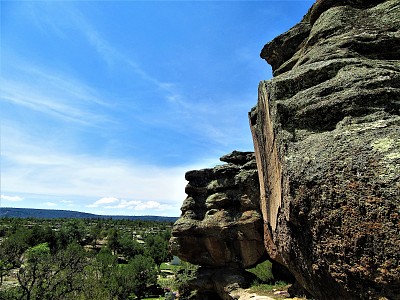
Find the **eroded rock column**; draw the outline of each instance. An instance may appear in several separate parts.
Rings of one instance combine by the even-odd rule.
[[[201,292],[214,292],[219,294],[222,299],[232,299],[234,290],[249,284],[246,273],[244,269],[256,265],[265,255],[265,250],[263,242],[263,224],[259,201],[259,183],[254,154],[250,152],[241,152],[236,151],[224,156],[220,159],[227,164],[208,169],[190,171],[185,174],[188,184],[186,188],[187,197],[181,207],[182,215],[174,225],[170,242],[171,253],[184,260],[201,266],[198,276],[198,280],[192,284]]]

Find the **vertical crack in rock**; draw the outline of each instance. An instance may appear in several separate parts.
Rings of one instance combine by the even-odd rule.
[[[256,110],[250,111],[250,124],[255,151],[260,185],[260,203],[263,216],[264,226],[264,242],[270,256],[277,261],[280,261],[279,257],[272,239],[272,232],[276,229],[278,212],[281,205],[282,194],[281,185],[281,165],[275,141],[275,136],[273,126],[271,119],[270,103],[267,94],[265,85],[261,83],[259,86],[259,101]]]

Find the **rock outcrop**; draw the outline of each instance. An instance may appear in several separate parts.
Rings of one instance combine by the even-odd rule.
[[[222,158],[227,164],[210,169],[188,172],[185,177],[189,182],[186,188],[187,197],[182,206],[182,216],[174,226],[170,245],[172,253],[187,261],[201,266],[197,280],[191,285],[200,291],[199,299],[211,299],[216,295],[223,299],[234,299],[234,293],[249,282],[244,269],[252,266],[265,257],[265,251],[271,259],[287,267],[298,283],[317,299],[400,299],[400,0],[317,0],[299,24],[264,46],[260,56],[272,65],[274,78],[260,83],[258,104],[248,113],[255,149],[255,160],[252,153],[234,152]]]
[[[249,114],[254,143],[260,183],[265,245],[269,256],[287,267],[301,285],[318,299],[377,299],[381,297],[400,300],[400,4],[398,0],[318,0],[299,24],[266,45],[260,55],[272,66],[275,78],[260,83],[258,104]]]
[[[242,287],[249,283],[244,269],[256,265],[265,255],[263,236],[263,222],[259,206],[259,186],[257,170],[254,154],[250,152],[241,152],[235,151],[230,154],[223,156],[220,160],[228,163],[214,168],[186,172],[185,176],[188,181],[186,189],[187,197],[181,209],[182,215],[174,225],[170,245],[172,254],[176,255],[188,262],[202,266],[199,270],[197,282],[192,283],[202,294],[216,293],[223,299],[233,299],[231,294],[237,289]]]

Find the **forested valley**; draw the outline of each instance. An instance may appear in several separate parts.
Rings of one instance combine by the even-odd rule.
[[[6,300],[17,299],[25,300],[70,299],[110,300],[119,299],[159,299],[159,295],[163,295],[171,290],[185,290],[184,286],[195,267],[179,262],[175,265],[170,263],[173,258],[168,252],[168,243],[171,233],[172,223],[160,222],[102,219],[42,219],[0,218],[0,299]]]

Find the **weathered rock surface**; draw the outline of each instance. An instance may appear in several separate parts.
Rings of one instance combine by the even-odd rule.
[[[250,267],[258,263],[265,255],[263,236],[263,222],[259,205],[259,185],[254,153],[233,151],[231,154],[223,156],[221,160],[228,163],[214,168],[186,172],[188,183],[186,189],[187,197],[181,208],[182,214],[174,226],[170,243],[171,253],[191,263],[203,266],[199,271],[199,278],[198,286],[203,286],[202,290],[209,292],[213,290],[224,299],[232,299],[226,291],[232,289],[226,286],[226,282],[220,280],[223,276],[211,276],[203,274],[235,274],[239,281],[241,286],[246,282],[244,268]],[[206,276],[210,282],[208,290],[203,281]]]
[[[191,290],[197,291],[196,299],[203,300],[210,300],[225,299],[229,300],[234,299],[239,299],[244,293],[244,287],[248,287],[251,282],[253,281],[255,276],[251,273],[246,272],[242,269],[225,267],[223,268],[211,268],[203,267],[199,269],[195,280],[191,282]]]
[[[265,228],[265,246],[270,257],[288,267],[299,283],[318,299],[377,299],[381,297],[400,300],[400,4],[398,0],[376,0],[372,1],[352,0],[318,0],[300,23],[265,46],[260,55],[273,66],[274,79],[260,83],[258,105],[249,113],[253,137],[261,190],[261,205]]]

